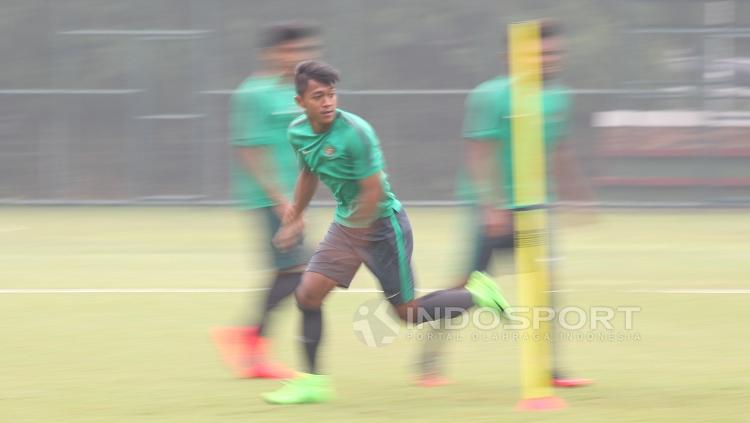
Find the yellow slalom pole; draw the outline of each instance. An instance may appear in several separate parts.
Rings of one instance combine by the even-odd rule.
[[[509,25],[509,44],[510,66],[513,194],[515,233],[516,243],[515,252],[516,270],[520,296],[521,317],[530,324],[523,332],[521,338],[521,358],[522,398],[517,408],[521,410],[545,410],[563,408],[565,403],[553,395],[551,384],[551,345],[549,321],[534,321],[534,310],[549,307],[548,238],[547,214],[544,208],[546,201],[546,171],[543,116],[540,26],[538,20]]]

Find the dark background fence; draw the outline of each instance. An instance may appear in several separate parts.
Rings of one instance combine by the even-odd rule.
[[[341,106],[367,118],[379,132],[397,194],[407,201],[453,201],[455,174],[462,160],[460,131],[465,94],[476,84],[503,72],[504,36],[508,22],[549,16],[559,18],[566,30],[566,67],[564,81],[576,95],[572,139],[599,199],[607,203],[732,204],[750,201],[750,116],[746,114],[750,92],[750,2],[681,0],[450,1],[416,0],[285,0],[267,1],[233,0],[77,0],[55,1],[3,0],[0,21],[0,199],[3,203],[168,202],[211,203],[229,201],[228,99],[232,89],[255,68],[256,37],[262,25],[278,19],[308,19],[324,25],[325,59],[342,70]]]

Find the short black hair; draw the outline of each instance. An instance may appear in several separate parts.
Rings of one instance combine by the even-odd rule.
[[[318,36],[320,32],[320,28],[316,25],[299,21],[288,21],[284,22],[278,22],[270,25],[263,30],[260,37],[260,48],[271,48],[286,42],[312,37]]]
[[[551,18],[544,18],[539,21],[540,35],[541,39],[554,37],[562,35],[563,31],[562,26],[558,20]]]
[[[308,86],[309,81],[312,80],[330,86],[335,85],[340,79],[338,71],[330,65],[320,61],[311,60],[307,61],[304,61],[298,64],[295,69],[295,88],[298,95],[302,96]]]
[[[563,35],[563,26],[557,19],[551,18],[542,18],[538,19],[539,33],[540,39],[551,38]],[[507,31],[502,34],[502,44],[505,48],[505,50],[500,52],[504,54],[509,54],[510,48],[510,39]]]

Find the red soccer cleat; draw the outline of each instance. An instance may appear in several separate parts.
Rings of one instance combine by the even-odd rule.
[[[245,369],[240,373],[240,377],[249,378],[272,379],[291,379],[295,377],[295,372],[280,365],[268,362],[259,362]]]
[[[418,386],[426,388],[441,387],[441,386],[452,385],[453,381],[439,375],[433,374],[423,374],[418,377],[415,383]]]
[[[257,333],[257,329],[253,328],[231,327],[214,328],[212,335],[215,342],[219,350],[220,355],[226,365],[236,374],[240,374],[244,368],[243,361],[249,353],[249,348],[244,340],[253,334]]]
[[[516,407],[516,411],[551,411],[563,409],[567,407],[566,403],[561,399],[557,397],[544,397],[540,398],[534,398],[524,399],[519,402]]]
[[[259,335],[257,327],[226,327],[213,330],[213,337],[219,349],[221,357],[233,373],[242,378],[288,379],[294,376],[294,372],[281,366],[270,362],[267,358],[267,340]]]
[[[594,382],[590,379],[582,378],[553,378],[553,386],[561,388],[568,388],[583,387],[591,385]]]

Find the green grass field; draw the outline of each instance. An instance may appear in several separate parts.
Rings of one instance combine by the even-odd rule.
[[[281,422],[298,421],[343,422],[406,421],[429,422],[481,421],[564,422],[746,422],[750,413],[750,330],[747,325],[750,265],[747,252],[750,221],[743,211],[649,212],[606,212],[593,225],[563,228],[558,233],[561,256],[558,287],[566,289],[561,303],[587,306],[640,306],[633,331],[626,333],[619,322],[615,332],[628,335],[624,341],[580,340],[562,345],[564,367],[597,383],[586,389],[557,391],[570,405],[565,411],[537,414],[514,412],[520,393],[518,342],[471,328],[447,346],[446,365],[455,385],[427,390],[411,386],[413,364],[420,345],[413,331],[405,331],[394,345],[370,349],[355,339],[351,324],[357,305],[379,294],[356,292],[334,292],[325,307],[326,331],[321,362],[335,380],[338,399],[328,404],[282,408],[263,404],[258,395],[279,385],[274,381],[234,380],[221,364],[209,336],[211,327],[239,322],[263,293],[64,293],[11,293],[9,289],[242,288],[264,287],[266,279],[261,249],[252,244],[253,223],[234,210],[216,208],[0,208],[0,335],[0,422]],[[414,209],[409,210],[416,237],[415,265],[420,288],[447,286],[467,254],[462,209]],[[289,303],[279,312],[273,328],[277,358],[296,367],[302,362],[295,340],[299,314]],[[330,210],[315,209],[310,219],[310,241],[317,240],[328,224]],[[377,287],[368,272],[360,271],[353,288]],[[511,299],[517,296],[512,277],[498,278]],[[688,289],[737,290],[733,295],[725,292],[667,291]]]

